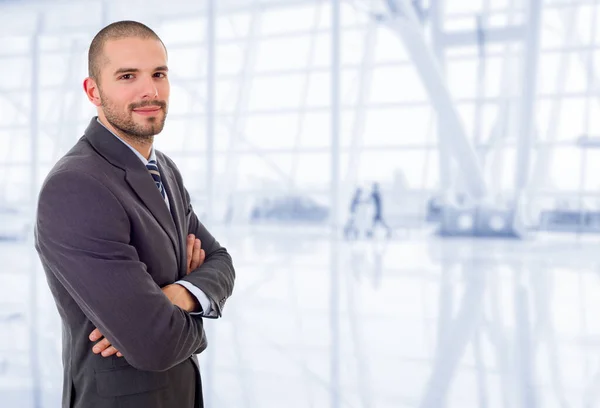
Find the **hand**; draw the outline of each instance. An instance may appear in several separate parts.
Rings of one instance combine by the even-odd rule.
[[[95,341],[101,339],[103,339],[95,344],[92,350],[96,355],[100,353],[104,357],[108,357],[116,353],[118,358],[124,356],[114,347],[110,343],[107,338],[103,338],[103,336],[99,329],[96,328],[94,331],[92,331],[89,337],[90,341]]]
[[[187,240],[187,275],[197,268],[202,265],[205,259],[205,251],[201,247],[201,241],[198,239],[196,239],[194,234],[189,234]]]

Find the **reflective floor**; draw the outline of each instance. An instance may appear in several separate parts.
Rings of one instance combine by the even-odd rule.
[[[206,322],[210,348],[200,356],[207,408],[378,407],[459,407],[600,407],[600,262],[600,237],[578,237],[571,235],[538,236],[526,241],[452,239],[443,241],[424,231],[399,233],[390,241],[379,239],[332,243],[324,231],[276,227],[244,228],[212,231],[233,256],[238,276],[235,291],[220,320]],[[5,242],[0,244],[3,265],[0,275],[0,408],[59,407],[62,382],[60,355],[60,324],[34,250],[26,245]]]

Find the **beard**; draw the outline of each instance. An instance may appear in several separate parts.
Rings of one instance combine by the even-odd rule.
[[[101,101],[101,106],[107,121],[116,129],[133,139],[143,142],[152,142],[154,136],[163,130],[168,110],[168,106],[166,101],[155,100],[129,104],[127,108],[127,113],[123,113],[108,99],[100,91]],[[133,109],[152,106],[160,107],[163,113],[162,117],[154,117],[140,118],[144,123],[137,123],[133,117]]]

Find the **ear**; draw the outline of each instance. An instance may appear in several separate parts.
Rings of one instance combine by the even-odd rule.
[[[95,106],[101,106],[101,101],[98,86],[95,80],[87,76],[83,83],[83,87],[87,97]]]

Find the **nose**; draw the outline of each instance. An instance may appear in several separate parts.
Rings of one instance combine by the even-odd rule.
[[[145,79],[142,84],[141,95],[142,99],[154,99],[158,98],[158,89],[152,77]]]

